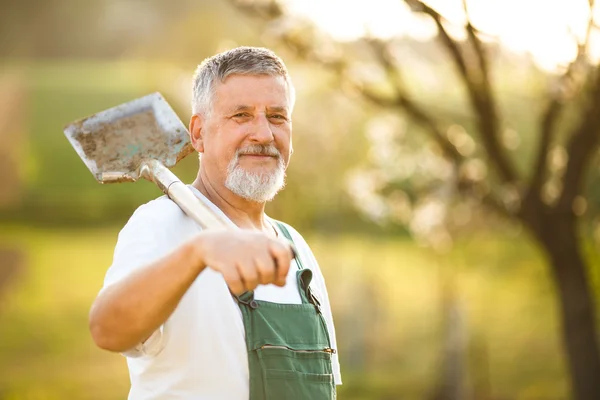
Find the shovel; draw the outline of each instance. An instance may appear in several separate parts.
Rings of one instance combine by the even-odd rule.
[[[189,216],[203,228],[229,227],[224,218],[215,213],[195,196],[193,192],[168,169],[193,151],[187,130],[165,99],[158,92],[134,100],[74,122],[65,127],[64,133],[74,149],[99,183],[135,182],[140,178],[153,182]]]

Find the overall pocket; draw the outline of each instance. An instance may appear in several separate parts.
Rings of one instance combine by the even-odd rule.
[[[335,399],[335,394],[334,383],[332,374],[319,374],[303,373],[294,371],[278,370],[265,370],[265,400],[330,400]]]
[[[263,377],[265,400],[330,400],[335,399],[335,388],[332,371],[331,356],[333,351],[329,349],[313,350],[297,350],[284,346],[277,346],[265,345],[256,350],[260,364]]]

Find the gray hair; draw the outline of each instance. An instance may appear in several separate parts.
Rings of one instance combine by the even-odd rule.
[[[255,47],[239,47],[215,55],[204,60],[197,68],[193,78],[192,113],[209,115],[212,110],[212,103],[216,87],[215,82],[224,82],[227,77],[232,74],[249,75],[259,75],[282,76],[286,81],[288,92],[290,108],[290,113],[293,108],[295,101],[295,91],[286,67],[282,60],[270,49]]]

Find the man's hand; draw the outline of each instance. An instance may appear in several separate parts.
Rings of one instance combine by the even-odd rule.
[[[249,290],[253,290],[260,284],[267,284],[272,283],[279,286],[284,286],[293,254],[291,247],[287,242],[269,237],[263,233],[239,230],[206,230],[199,234],[193,242],[200,260],[201,264],[221,273],[233,294],[239,295]]]

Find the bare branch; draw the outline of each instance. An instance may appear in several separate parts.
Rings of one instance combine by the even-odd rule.
[[[505,218],[510,219],[514,217],[508,209],[504,206],[494,197],[490,194],[484,196],[481,200],[484,205],[501,216]]]
[[[588,9],[589,13],[588,18],[585,34],[583,40],[578,40],[577,36],[573,30],[569,27],[567,27],[567,31],[577,44],[578,48],[578,51],[576,59],[582,56],[586,56],[589,46],[590,38],[593,28],[598,28],[594,20],[594,9],[595,0],[588,0]]]
[[[442,153],[458,167],[466,160],[446,136],[434,117],[412,99],[402,84],[400,70],[389,50],[389,44],[380,40],[371,38],[367,40],[377,60],[384,69],[388,78],[393,85],[394,91],[393,95],[386,95],[357,81],[350,75],[348,63],[344,60],[326,61],[317,56],[311,42],[302,41],[297,37],[284,34],[278,37],[280,41],[294,51],[299,58],[317,63],[335,72],[338,77],[349,85],[365,99],[378,106],[402,111],[413,121],[423,128],[425,133],[441,147]],[[470,25],[470,34],[478,59],[479,69],[486,68],[486,73],[470,68],[458,43],[451,38],[443,24],[444,18],[437,12],[418,0],[404,0],[417,11],[424,12],[432,17],[438,27],[439,36],[441,41],[450,54],[466,87],[480,123],[481,135],[490,158],[504,179],[511,181],[515,179],[516,175],[501,150],[497,136],[497,116],[491,93],[491,88],[488,83],[482,84],[482,76],[487,77],[487,62],[482,44],[478,37],[476,28]],[[508,210],[489,193],[483,196],[478,196],[485,205],[504,216],[510,217]],[[257,12],[244,6],[240,8],[252,14],[262,16],[264,20],[274,19],[280,17],[280,8],[267,8],[268,12]],[[473,190],[473,183],[459,182],[459,189],[466,193]],[[240,0],[231,0],[239,7]]]
[[[600,66],[597,66],[594,76],[594,81],[589,94],[588,103],[585,111],[582,115],[581,122],[571,137],[566,147],[568,156],[568,160],[563,179],[563,190],[556,206],[560,210],[571,212],[573,202],[578,195],[580,195],[585,177],[585,172],[595,153],[600,145]]]
[[[505,150],[501,147],[499,139],[499,118],[497,108],[490,83],[487,77],[487,63],[481,42],[475,33],[474,29],[467,28],[467,33],[472,32],[469,36],[470,41],[479,59],[477,70],[467,61],[464,54],[459,45],[448,33],[443,23],[445,20],[437,11],[425,4],[420,0],[404,0],[414,12],[421,12],[431,17],[438,29],[438,38],[449,53],[467,89],[470,101],[475,113],[483,145],[493,166],[498,172],[501,179],[505,182],[514,182],[518,179],[516,171]],[[486,68],[486,72],[482,72],[482,67]]]
[[[426,133],[439,145],[446,157],[450,159],[458,165],[464,161],[464,157],[460,154],[456,148],[445,136],[436,122],[434,118],[412,100],[401,82],[399,68],[394,62],[389,49],[389,43],[377,39],[371,38],[368,42],[376,58],[384,68],[388,79],[392,82],[395,93],[393,98],[384,97],[366,87],[356,84],[353,86],[367,99],[377,105],[392,108],[400,108],[419,125],[424,128]],[[352,78],[346,78],[347,81],[352,82]]]
[[[467,4],[467,0],[462,0],[463,7],[466,19],[466,28],[469,40],[472,45],[479,64],[479,68],[481,76],[480,84],[484,85],[489,84],[489,65],[486,53],[483,44],[477,35],[477,31],[474,27],[471,20]],[[491,91],[491,88],[486,88],[486,90]]]
[[[569,85],[573,85],[573,80],[577,81],[577,77],[574,77],[579,66],[584,63],[588,48],[592,29],[594,23],[593,12],[594,0],[589,0],[589,17],[585,36],[583,41],[578,43],[578,52],[575,58],[569,65],[563,75],[559,78],[555,88],[550,91],[551,98],[546,107],[542,115],[537,153],[535,159],[533,172],[525,201],[539,201],[541,198],[541,191],[548,172],[547,167],[547,158],[549,149],[555,133],[558,120],[563,110],[563,105],[568,95],[565,86]],[[571,92],[575,89],[571,88]]]
[[[596,26],[594,19],[594,10],[595,0],[590,0],[588,1],[589,7],[589,12],[588,21],[584,42],[584,48],[586,53],[587,53],[587,49],[589,45],[591,33],[593,28]]]
[[[526,196],[526,201],[534,201],[539,202],[541,199],[541,190],[547,174],[547,159],[548,153],[552,139],[556,130],[556,124],[559,116],[563,108],[562,104],[557,97],[552,97],[546,107],[542,117],[537,153],[534,163],[534,167],[530,182]]]
[[[504,206],[492,192],[488,191],[484,194],[481,194],[482,188],[477,185],[477,183],[464,179],[459,179],[457,183],[458,192],[464,195],[473,197],[479,199],[482,204],[490,210],[503,217],[509,219],[515,216],[511,214],[508,208]]]
[[[375,105],[386,108],[394,108],[398,105],[398,100],[394,97],[385,96],[370,88],[356,82],[349,78],[346,78],[346,80],[352,88],[358,92],[367,100]]]
[[[438,31],[438,35],[440,40],[450,54],[463,80],[464,80],[470,91],[472,84],[472,78],[469,71],[463,54],[455,40],[449,35],[443,23],[445,20],[442,15],[435,10],[419,0],[405,0],[405,4],[406,2],[414,12],[420,12],[429,16],[433,20],[437,27]]]
[[[459,165],[464,161],[464,157],[460,154],[456,148],[445,136],[433,117],[411,99],[404,92],[402,95],[398,94],[393,98],[387,97],[380,94],[368,87],[363,86],[354,82],[349,78],[345,80],[366,99],[376,105],[392,109],[400,109],[406,113],[410,118],[423,128],[428,135],[440,146],[445,156],[454,162]]]
[[[376,58],[382,65],[390,82],[392,83],[396,92],[400,95],[404,91],[398,66],[395,64],[389,48],[389,43],[375,38],[370,38],[366,41],[370,46]]]
[[[426,130],[429,134],[440,146],[445,154],[454,161],[459,164],[464,160],[456,148],[443,134],[440,130],[434,119],[419,106],[406,96],[400,98],[398,104],[402,109]]]
[[[283,35],[281,39],[285,45],[294,50],[299,57],[322,65],[330,69],[357,91],[366,99],[377,106],[402,110],[424,129],[427,134],[440,146],[445,156],[459,164],[464,161],[463,157],[452,143],[446,137],[436,122],[434,118],[412,100],[400,83],[400,75],[399,70],[393,61],[387,45],[383,42],[372,39],[369,42],[379,62],[383,65],[387,75],[391,78],[396,93],[391,97],[383,95],[364,85],[355,81],[348,73],[348,65],[342,60],[336,60],[327,62],[316,56],[309,46],[293,37]]]

